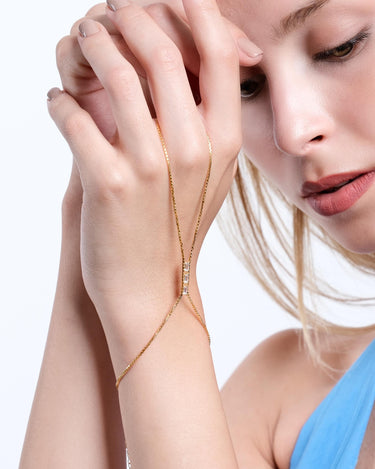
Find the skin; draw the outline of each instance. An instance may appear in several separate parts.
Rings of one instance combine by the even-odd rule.
[[[113,381],[154,332],[168,304],[174,301],[179,285],[179,253],[169,206],[168,183],[158,140],[151,118],[156,111],[171,155],[175,155],[174,172],[185,240],[189,246],[197,202],[207,165],[207,130],[215,147],[215,164],[197,250],[227,191],[235,169],[235,158],[243,134],[245,150],[253,160],[296,204],[310,214],[297,192],[303,177],[314,179],[335,172],[352,170],[353,153],[342,156],[341,148],[348,150],[361,142],[361,166],[375,161],[371,156],[370,79],[356,90],[361,117],[352,118],[331,97],[338,77],[322,68],[323,88],[319,80],[308,88],[301,70],[317,73],[299,44],[307,25],[276,44],[262,24],[275,24],[302,2],[249,2],[247,15],[234,16],[235,3],[220,5],[233,25],[222,19],[211,1],[185,1],[186,14],[176,7],[176,15],[159,6],[147,9],[155,24],[134,5],[114,13],[97,6],[87,14],[99,20],[97,33],[84,39],[76,34],[79,21],[57,47],[58,65],[66,93],[57,95],[49,104],[50,113],[71,147],[74,157],[72,178],[64,202],[62,264],[46,352],[20,467],[69,467],[115,467],[123,465],[124,432],[135,468],[162,467],[287,468],[297,435],[309,414],[330,390],[340,375],[328,376],[313,365],[300,346],[300,334],[290,330],[272,337],[250,354],[219,394],[206,336],[184,302],[154,344],[131,371],[119,389],[119,406],[114,393]],[[311,213],[337,239],[352,250],[373,252],[373,229],[367,218],[372,212],[367,199],[373,196],[373,188],[349,213],[326,220]],[[373,337],[369,335],[357,339],[331,338],[322,349],[323,359],[341,371],[350,366]],[[241,126],[237,67],[242,64],[241,79],[250,78],[256,69],[267,76],[268,86],[253,102],[242,103],[243,130]],[[201,80],[201,101],[198,107],[182,72],[182,60]],[[370,47],[343,66],[349,68],[339,91],[346,96],[353,76],[361,75],[360,60]],[[247,33],[264,51],[264,57],[250,58],[236,42]],[[76,369],[74,388],[61,372],[61,383],[53,370],[58,368]],[[135,74],[144,77],[146,70],[154,103],[143,80],[147,100],[143,101]],[[74,353],[66,353],[64,335],[76,337]],[[191,293],[200,308],[200,301],[193,268]],[[357,6],[367,18],[375,7],[364,1]],[[164,50],[164,56],[149,52],[155,43]],[[353,235],[353,225],[367,233],[363,238]],[[193,36],[179,19],[179,15],[189,22]],[[348,352],[337,354],[331,351],[339,346]],[[79,258],[79,244],[82,264],[65,260]],[[186,153],[185,140],[195,144]],[[133,121],[143,122],[142,134]],[[317,135],[325,136],[320,142],[310,141]],[[161,228],[144,230],[146,216],[150,227]],[[290,67],[291,59],[302,67]],[[147,32],[140,41],[139,29]],[[232,129],[224,138],[222,129]]]
[[[105,87],[118,133],[111,145],[97,129],[90,117],[66,92],[49,101],[49,111],[72,148],[83,189],[83,200],[81,216],[81,266],[86,289],[93,301],[105,333],[116,377],[154,331],[165,313],[165,308],[175,299],[179,281],[179,254],[170,209],[168,184],[158,136],[134,69],[124,61],[105,30],[100,25],[96,35],[78,38],[80,48]],[[195,27],[195,39],[203,59],[201,63],[201,108],[197,109],[184,73],[183,62],[176,47],[142,10],[133,5],[116,13],[106,13],[125,36],[150,79],[151,88],[161,127],[171,153],[181,155],[174,173],[177,187],[189,186],[189,192],[176,192],[181,206],[188,209],[181,212],[181,224],[187,243],[192,239],[190,230],[207,166],[207,129],[215,146],[223,149],[216,153],[219,163],[211,178],[212,189],[207,199],[207,216],[202,221],[197,250],[230,184],[240,143],[240,102],[238,94],[238,50],[215,4],[208,4],[206,15],[201,15],[197,4],[189,2],[186,9]],[[132,447],[132,460],[140,467],[189,467],[193,464],[235,468],[235,458],[215,378],[207,337],[197,321],[192,321],[190,307],[183,302],[178,315],[171,319],[166,327],[173,339],[168,341],[168,334],[160,335],[153,345],[154,354],[146,354],[120,389],[121,412],[128,445]],[[185,115],[175,111],[171,116],[163,95],[166,79],[170,84],[170,91],[183,97]],[[203,31],[212,33],[211,43],[219,39],[223,44],[220,80],[213,59],[213,49],[202,39]],[[28,445],[36,433],[30,432],[25,445],[29,449],[22,462],[23,466],[32,465],[36,450],[42,447],[47,435],[36,438],[40,444]],[[238,122],[230,140],[222,141],[218,124],[226,125],[225,120]],[[39,457],[46,466],[55,461],[59,446],[56,441],[53,450],[39,451]],[[31,427],[37,427],[39,416],[53,404],[51,395],[32,417]],[[173,143],[172,126],[182,122],[186,136]],[[194,258],[190,291],[200,308],[199,294],[196,287]],[[224,97],[233,96],[233,105],[229,113],[223,114]],[[186,149],[178,148],[185,139],[196,142],[187,155]],[[161,230],[133,230],[143,224],[146,216],[150,226]],[[149,32],[139,42],[132,27]],[[113,238],[108,227],[119,222],[121,226]],[[164,378],[164,387],[155,385],[168,368],[171,372]],[[223,94],[223,102],[213,102],[214,91]],[[136,116],[143,121],[146,140],[135,120]],[[182,441],[178,425],[188,421]],[[157,43],[160,55],[151,54],[151,47]],[[51,381],[41,384],[36,400]],[[156,433],[151,429],[160,427],[161,417],[164,425]],[[182,177],[194,166],[191,177]],[[85,457],[75,451],[69,457]],[[215,122],[218,115],[223,115],[222,122]],[[190,395],[190,404],[186,406],[186,395]],[[133,396],[139,396],[139,404],[135,403]],[[144,252],[142,260],[135,252]],[[51,365],[47,359],[45,369],[50,369]],[[56,337],[51,337],[52,344],[56,346]],[[60,428],[57,439],[64,437]],[[169,454],[171,447],[176,449],[175,454]],[[119,108],[119,101],[128,104]],[[202,451],[209,446],[213,452]],[[145,270],[150,275],[144,279]]]
[[[375,101],[375,41],[373,36],[375,15],[375,5],[371,0],[359,1],[354,4],[349,0],[332,0],[308,18],[304,24],[280,39],[274,40],[274,29],[278,27],[280,20],[308,2],[288,1],[263,1],[261,8],[258,1],[246,2],[245,13],[242,1],[223,2],[224,13],[253,39],[264,52],[264,58],[257,69],[242,68],[241,80],[264,75],[266,82],[260,94],[252,100],[242,100],[244,149],[254,162],[290,200],[320,225],[343,246],[352,251],[369,253],[375,251],[375,231],[373,222],[375,215],[375,185],[350,209],[331,217],[319,216],[301,195],[301,187],[304,181],[314,181],[329,175],[354,171],[369,171],[375,168],[374,146],[375,142],[375,130],[372,124]],[[314,55],[324,50],[340,46],[364,29],[368,29],[370,36],[355,47],[352,53],[340,60],[329,59],[319,62],[313,59]]]
[[[125,445],[117,395],[113,383],[115,379],[105,336],[94,306],[87,293],[83,283],[80,261],[80,223],[82,199],[82,189],[75,163],[62,205],[62,239],[60,265],[57,286],[43,362],[27,430],[19,467],[23,469],[36,467],[45,468],[51,467],[69,469],[80,467],[89,467],[95,469],[123,468],[125,464]]]

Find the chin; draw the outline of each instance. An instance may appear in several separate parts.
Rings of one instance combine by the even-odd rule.
[[[351,252],[359,254],[375,254],[375,227],[373,226],[367,230],[363,229],[354,230],[351,232],[329,233],[332,238],[345,249]]]
[[[375,254],[375,200],[366,200],[362,206],[355,206],[347,211],[332,217],[321,218],[317,219],[315,214],[309,213],[310,216],[335,242],[345,249],[353,253],[368,255]]]
[[[355,242],[346,244],[340,243],[345,249],[354,253],[361,254],[375,254],[375,241],[372,243],[357,243]]]

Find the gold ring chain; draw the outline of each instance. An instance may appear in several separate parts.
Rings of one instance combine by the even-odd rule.
[[[187,262],[185,256],[184,247],[179,219],[175,194],[175,189],[170,160],[165,141],[158,123],[156,120],[156,126],[167,165],[169,183],[172,205],[181,253],[182,263],[181,289],[180,294],[172,307],[168,312],[159,326],[151,338],[138,354],[127,366],[117,379],[116,384],[117,389],[125,376],[149,347],[176,309],[183,297],[187,297],[192,308],[195,316],[206,332],[210,344],[211,339],[206,325],[202,317],[194,303],[189,292],[190,272],[192,259],[195,246],[204,208],[211,171],[212,165],[212,142],[207,134],[209,154],[209,163],[203,186],[199,210],[192,243],[189,255]]]

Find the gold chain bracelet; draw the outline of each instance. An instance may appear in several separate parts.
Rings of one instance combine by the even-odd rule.
[[[116,388],[118,388],[122,380],[155,339],[174,312],[184,296],[188,298],[190,304],[193,310],[195,318],[200,322],[206,333],[210,344],[211,342],[210,336],[206,325],[202,317],[194,303],[189,292],[189,288],[191,269],[191,265],[193,254],[200,225],[210,177],[212,164],[212,145],[209,136],[207,135],[209,155],[209,163],[202,191],[200,205],[192,243],[188,258],[186,259],[177,208],[175,193],[175,189],[169,155],[167,149],[166,144],[159,125],[156,120],[156,126],[163,150],[167,165],[170,191],[173,211],[176,225],[182,260],[181,279],[181,288],[180,293],[176,301],[163,320],[151,338],[138,354],[127,366],[117,379],[116,384]]]

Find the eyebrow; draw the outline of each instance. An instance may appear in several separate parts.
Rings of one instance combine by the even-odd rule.
[[[290,14],[284,18],[280,21],[280,25],[276,32],[278,38],[281,38],[288,34],[305,23],[307,19],[317,11],[327,4],[331,0],[315,0],[305,7],[301,8]]]

